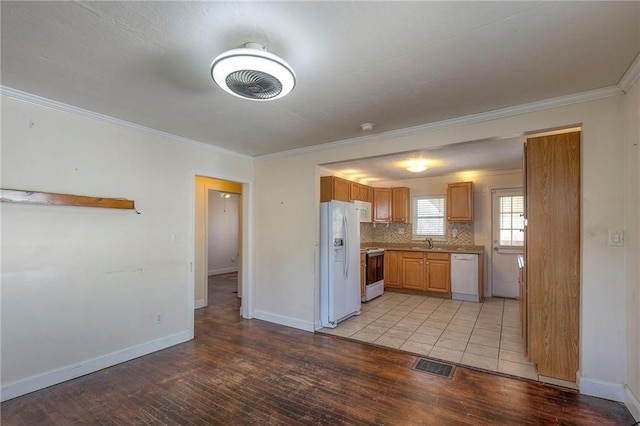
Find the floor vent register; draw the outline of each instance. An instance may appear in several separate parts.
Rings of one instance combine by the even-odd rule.
[[[414,365],[413,369],[422,371],[443,377],[451,378],[453,374],[454,370],[454,366],[450,364],[447,364],[426,359],[422,358],[418,358],[418,359]]]

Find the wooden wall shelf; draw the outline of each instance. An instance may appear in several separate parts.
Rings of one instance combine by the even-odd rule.
[[[133,210],[140,214],[135,207],[134,201],[125,199],[107,198],[53,193],[8,189],[0,189],[0,201],[4,202],[34,204],[47,205],[70,206],[121,209],[126,209]]]

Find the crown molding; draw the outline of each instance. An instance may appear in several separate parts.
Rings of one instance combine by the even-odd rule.
[[[337,148],[351,146],[374,141],[386,140],[414,135],[440,129],[449,128],[478,123],[554,108],[625,94],[618,86],[609,86],[603,88],[534,102],[530,103],[486,112],[464,116],[378,134],[348,139],[268,154],[252,157],[256,161],[260,161],[303,154]]]
[[[144,126],[103,114],[98,113],[74,106],[25,92],[5,86],[0,86],[0,95],[13,99],[33,104],[37,106],[48,108],[104,123],[114,125],[125,127],[182,143],[187,143],[199,148],[215,152],[222,155],[240,158],[251,161],[253,157],[205,143]]]
[[[640,54],[638,54],[617,85],[624,93],[627,93],[640,75]]]
[[[268,154],[253,156],[243,154],[191,139],[176,135],[70,105],[8,87],[0,85],[0,95],[26,102],[39,106],[64,112],[101,122],[130,128],[182,143],[187,143],[199,148],[215,152],[219,154],[248,160],[261,161],[298,155],[325,150],[358,145],[363,143],[405,137],[440,129],[449,128],[478,123],[503,118],[579,103],[591,101],[623,94],[632,86],[640,71],[640,64],[639,55],[620,81],[617,86],[610,86],[599,89],[543,100],[521,105],[429,123],[373,135],[363,136]]]

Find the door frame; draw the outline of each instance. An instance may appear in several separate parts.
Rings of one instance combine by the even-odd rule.
[[[490,254],[489,259],[488,278],[489,284],[488,282],[489,297],[493,297],[494,258],[494,256],[497,250],[494,246],[495,219],[494,214],[496,213],[495,208],[494,198],[498,192],[518,192],[524,196],[524,187],[520,186],[521,187],[504,187],[492,188],[490,192],[490,200],[491,210],[490,219],[491,227],[490,225],[489,251]],[[524,246],[520,249],[514,249],[514,251],[523,252],[524,250]]]
[[[204,207],[204,218],[203,225],[205,237],[204,253],[205,269],[205,277],[204,281],[207,283],[210,271],[209,264],[209,235],[210,225],[209,204],[212,191],[219,193],[226,192],[239,196],[238,203],[238,231],[237,235],[238,253],[237,263],[238,281],[238,297],[242,298],[241,271],[242,260],[239,251],[242,245],[241,237],[242,233],[241,224],[242,200],[242,189],[238,192],[229,190],[225,191],[214,184],[210,186],[205,183]],[[208,292],[205,288],[204,295],[204,304],[201,306],[195,306],[196,309],[208,306]],[[238,182],[225,181],[238,186]],[[194,272],[198,269],[194,262]],[[211,179],[198,175],[197,177],[207,179]],[[194,291],[196,278],[194,274]],[[223,181],[220,179],[214,179],[217,181]],[[194,236],[194,248],[195,246],[195,234]],[[196,220],[196,226],[198,221]]]
[[[253,251],[253,232],[252,225],[253,210],[252,199],[253,183],[237,176],[232,176],[214,171],[198,169],[190,169],[188,175],[188,207],[189,211],[188,228],[189,241],[188,246],[188,312],[188,323],[192,339],[194,334],[195,282],[195,224],[196,220],[195,197],[195,181],[197,176],[242,184],[242,192],[240,202],[241,208],[239,228],[241,236],[239,249],[240,255],[239,259],[238,277],[242,294],[242,299],[240,309],[240,315],[247,320],[254,317],[254,299],[253,260],[252,255]]]

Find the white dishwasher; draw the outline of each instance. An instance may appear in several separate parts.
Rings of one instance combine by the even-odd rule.
[[[478,285],[478,254],[454,253],[451,257],[451,285],[452,299],[479,302]]]

